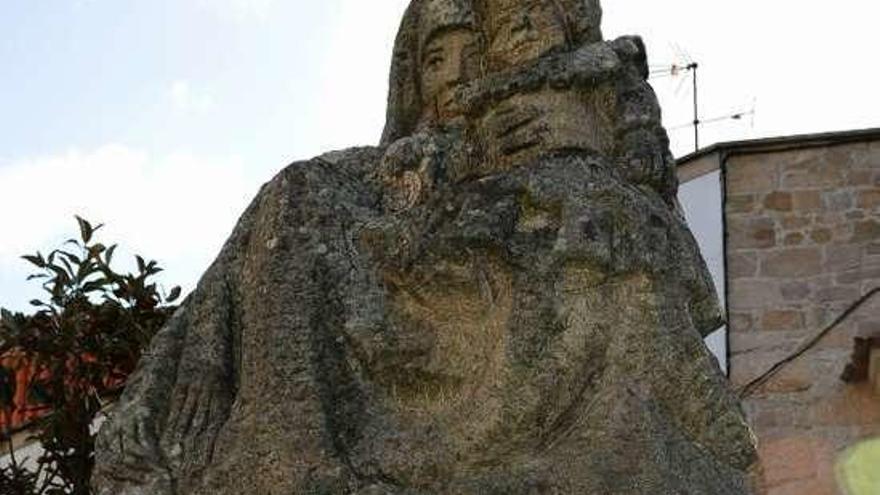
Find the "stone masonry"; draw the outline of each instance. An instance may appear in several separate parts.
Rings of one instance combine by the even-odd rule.
[[[737,388],[743,386],[789,354],[805,340],[827,326],[861,296],[880,285],[880,136],[858,142],[830,143],[808,146],[788,146],[789,150],[754,150],[730,154],[726,164],[727,267],[732,381]],[[762,468],[759,483],[764,494],[829,495],[839,493],[834,467],[844,450],[865,439],[880,435],[880,398],[869,383],[847,384],[839,378],[851,355],[855,336],[880,333],[880,300],[874,297],[804,355],[784,369],[745,400],[746,410],[759,441]]]

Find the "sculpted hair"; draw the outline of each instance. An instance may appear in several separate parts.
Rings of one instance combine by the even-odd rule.
[[[386,146],[392,142],[410,133],[417,123],[421,110],[421,100],[419,84],[417,52],[418,40],[418,14],[421,1],[415,0],[408,7],[405,12],[396,37],[392,55],[386,113],[386,122],[379,146]]]

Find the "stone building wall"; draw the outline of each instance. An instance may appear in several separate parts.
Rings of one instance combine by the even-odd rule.
[[[786,149],[743,149],[730,153],[726,161],[726,196],[728,300],[732,381],[737,388],[756,378],[834,320],[864,294],[880,285],[880,139],[800,146],[795,143]],[[855,336],[880,332],[880,297],[875,297],[855,312],[816,345],[757,390],[744,402],[758,440],[762,462],[760,481],[762,492],[772,495],[795,494],[801,495],[842,493],[835,469],[847,450],[862,441],[880,435],[880,397],[870,383],[847,384],[839,377],[851,357]]]

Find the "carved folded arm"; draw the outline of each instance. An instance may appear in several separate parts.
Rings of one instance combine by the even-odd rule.
[[[201,279],[198,286],[155,337],[142,357],[137,369],[128,380],[125,391],[98,435],[93,483],[98,494],[173,494],[177,492],[177,481],[181,467],[179,459],[185,452],[189,469],[194,463],[204,462],[212,447],[217,428],[208,426],[221,423],[234,394],[233,321],[233,304],[229,280],[236,272],[238,253],[250,236],[249,228],[257,211],[256,201],[246,211],[216,260]]]
[[[226,317],[229,299],[214,293],[209,289],[196,292],[156,337],[137,370],[130,379],[125,392],[107,425],[101,430],[98,441],[98,456],[94,479],[101,493],[127,494],[143,493],[131,487],[151,486],[151,493],[171,495],[181,470],[199,469],[199,464],[208,462],[216,433],[228,413],[235,387],[232,375],[231,347],[232,333]],[[184,456],[187,460],[184,467],[179,460]]]
[[[93,483],[98,494],[153,493],[160,495],[173,494],[173,477],[168,468],[165,456],[159,446],[160,428],[167,410],[163,407],[167,402],[174,385],[176,369],[187,324],[186,301],[175,315],[155,337],[149,350],[144,355],[136,371],[130,376],[124,394],[110,413],[110,418],[102,428],[96,440],[96,463],[93,475]],[[131,491],[133,487],[142,487],[145,491]]]

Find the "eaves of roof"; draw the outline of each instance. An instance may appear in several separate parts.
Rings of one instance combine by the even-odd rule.
[[[679,167],[703,157],[717,152],[730,153],[748,153],[786,151],[798,149],[827,146],[849,143],[880,140],[880,128],[865,129],[797,135],[717,143],[707,147],[703,148],[677,159],[677,163]]]

